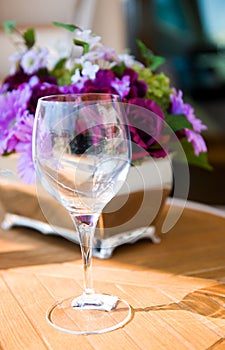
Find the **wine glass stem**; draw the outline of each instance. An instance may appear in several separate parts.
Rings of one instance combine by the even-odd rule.
[[[82,256],[83,261],[84,281],[84,285],[83,296],[90,296],[96,293],[93,286],[92,269],[92,256],[93,240],[96,227],[99,216],[99,214],[85,215],[80,216],[72,214],[71,215],[74,223],[79,235],[80,245]]]

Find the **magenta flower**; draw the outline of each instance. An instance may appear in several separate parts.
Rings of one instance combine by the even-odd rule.
[[[55,84],[51,84],[46,82],[39,82],[38,84],[34,86],[32,90],[32,94],[28,102],[28,104],[27,108],[31,114],[35,114],[37,103],[39,98],[50,95],[60,94],[62,93],[59,86]]]
[[[150,154],[158,157],[165,156],[166,152],[166,148],[165,145],[162,149],[163,144],[162,139],[165,117],[163,112],[159,106],[153,100],[139,98],[129,99],[126,109],[127,116],[131,135],[131,139],[133,142],[133,159],[141,158],[144,155]],[[157,142],[161,146],[154,150],[150,147]]]
[[[122,77],[127,76],[131,77],[130,78],[130,89],[129,93],[126,97],[126,99],[130,99],[138,97],[143,98],[144,98],[146,93],[148,89],[146,82],[143,81],[138,79],[138,75],[133,69],[129,68],[125,68],[123,72]]]
[[[6,77],[3,83],[4,92],[5,91],[11,91],[17,89],[20,85],[29,81],[31,77],[31,75],[26,74],[21,68],[13,74]]]
[[[60,93],[65,94],[75,94],[80,92],[80,90],[77,85],[78,84],[73,84],[69,85],[61,86],[59,87]]]
[[[112,87],[112,83],[115,79],[115,75],[113,71],[109,70],[99,70],[96,75],[96,78],[93,80],[90,79],[85,82],[83,87],[80,92],[91,93],[89,92],[104,93],[111,93],[118,94],[116,90]]]
[[[40,82],[46,82],[52,84],[57,84],[57,81],[55,77],[51,76],[50,75],[47,69],[43,69],[39,77],[39,72],[35,72],[34,74],[27,74],[20,68],[17,70],[15,74],[11,75],[10,75],[4,80],[3,85],[1,89],[4,93],[5,92],[14,90],[18,88],[24,83],[29,83],[32,78],[33,77],[37,77]]]

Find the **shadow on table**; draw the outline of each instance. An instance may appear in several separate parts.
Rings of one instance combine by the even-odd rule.
[[[160,305],[156,305],[148,307],[142,308],[136,308],[132,311],[138,312],[163,311],[165,310],[167,311],[178,310],[184,310],[201,315],[207,317],[225,319],[225,307],[224,309],[225,301],[225,284],[218,284],[218,283],[208,288],[202,288],[188,294],[179,302]]]

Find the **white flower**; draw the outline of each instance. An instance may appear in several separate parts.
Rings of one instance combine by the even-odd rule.
[[[21,60],[21,65],[25,73],[30,74],[31,74],[37,70],[36,68],[37,66],[38,59],[36,53],[35,54],[34,50],[28,50],[23,56]]]
[[[18,51],[16,52],[9,57],[9,61],[11,62],[10,73],[11,74],[15,74],[17,70],[23,53]]]
[[[114,49],[103,46],[98,46],[100,47],[95,48],[95,50],[90,51],[83,55],[83,59],[86,60],[92,61],[93,62],[98,63],[99,60],[103,61],[103,60],[110,63],[111,62],[120,62],[119,57]]]
[[[70,58],[68,59],[67,59],[65,64],[65,68],[71,71],[73,69],[75,62],[75,60],[71,58]]]
[[[21,62],[21,66],[26,74],[31,74],[37,71],[38,69],[46,67],[47,62],[47,58],[48,50],[45,48],[32,48],[27,51],[26,51],[22,57]]]
[[[86,80],[88,80],[88,77],[87,76],[83,76],[80,74],[80,70],[77,68],[74,74],[74,75],[71,76],[71,82],[76,85],[78,89],[82,89]]]
[[[86,76],[90,78],[91,79],[95,79],[96,73],[97,73],[99,69],[99,65],[95,64],[90,63],[92,62],[86,61],[83,66],[82,72],[83,76]]]
[[[72,83],[76,84],[77,82],[81,80],[81,76],[80,71],[78,68],[74,71],[76,72],[71,76],[71,79]]]
[[[89,44],[89,48],[91,49],[99,43],[100,43],[101,39],[101,37],[93,34],[91,30],[85,30],[81,31],[80,29],[76,29],[75,34],[75,39],[85,42]]]
[[[50,69],[53,69],[54,67],[60,59],[66,58],[70,56],[72,49],[70,43],[66,40],[61,37],[51,42],[48,46],[49,53],[48,58],[48,64]]]
[[[120,54],[118,55],[121,62],[125,62],[123,63],[128,67],[132,67],[133,65],[137,65],[141,67],[144,67],[144,65],[140,62],[135,59],[134,56],[130,55],[131,54],[123,53],[125,54]]]
[[[46,47],[42,47],[44,48],[39,48],[38,47],[37,52],[39,59],[39,68],[45,68],[47,65],[47,59],[49,51],[48,50]]]
[[[118,63],[116,62],[111,62],[100,59],[99,61],[98,59],[98,64],[101,70],[102,69],[111,69]]]

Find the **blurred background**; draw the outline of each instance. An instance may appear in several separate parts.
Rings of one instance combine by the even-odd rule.
[[[155,53],[166,57],[166,62],[161,68],[170,78],[171,84],[183,90],[186,97],[186,101],[192,103],[198,116],[209,128],[204,134],[209,150],[209,159],[213,167],[213,171],[209,171],[190,166],[190,188],[189,199],[217,206],[225,206],[225,19],[225,0],[65,0],[61,2],[49,0],[0,0],[0,21],[15,20],[19,28],[35,27],[37,32],[37,40],[42,44],[49,45],[67,34],[61,29],[53,26],[52,21],[77,24],[83,28],[89,28],[101,36],[104,44],[115,48],[118,52],[122,52],[129,48],[130,52],[139,58],[139,54],[136,44],[136,38],[140,39]],[[0,33],[1,52],[0,65],[0,81],[9,73],[9,62],[8,58],[14,51],[14,47],[1,26]],[[173,166],[180,168],[182,177],[182,167],[179,163]]]

